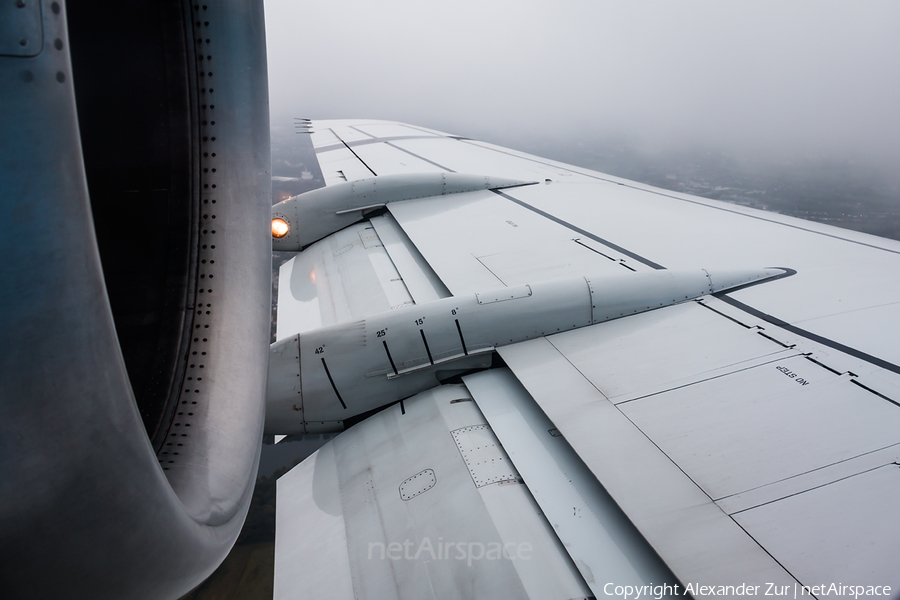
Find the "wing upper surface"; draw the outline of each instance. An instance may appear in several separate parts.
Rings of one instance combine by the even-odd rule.
[[[886,507],[900,483],[896,462],[900,448],[900,410],[892,402],[858,384],[864,378],[834,371],[830,357],[815,359],[801,347],[785,348],[773,327],[744,326],[713,311],[722,303],[711,300],[662,309],[631,318],[499,349],[504,360],[567,439],[678,575],[703,581],[732,580],[772,582],[771,565],[746,543],[753,539],[801,584],[830,580],[896,583],[895,543],[898,521]],[[847,555],[846,547],[859,551],[866,545],[865,559]],[[824,528],[834,533],[825,544],[817,532]],[[734,537],[741,529],[750,537],[741,542]],[[719,549],[711,554],[698,551],[696,546]]]
[[[900,344],[900,279],[900,242],[662,190],[479,142],[398,123],[363,121],[315,122],[314,144],[329,183],[360,177],[442,171],[541,181],[538,185],[395,202],[373,227],[398,246],[388,253],[415,302],[589,273],[599,277],[666,269],[785,267],[791,276],[630,317],[497,348],[511,372],[667,564],[683,582],[817,584],[825,582],[897,586],[895,553],[900,524],[890,505],[900,488]]]
[[[574,244],[558,244],[559,240],[576,240],[594,248],[598,269],[610,258],[626,262],[633,268],[684,268],[786,266],[799,273],[772,286],[755,287],[735,293],[733,297],[763,313],[894,364],[900,364],[900,346],[882,332],[882,323],[900,324],[900,279],[889,276],[900,268],[900,243],[852,231],[667,191],[481,143],[399,125],[388,133],[418,132],[422,135],[375,137],[376,127],[362,122],[351,126],[374,134],[352,149],[365,162],[384,152],[419,156],[451,172],[478,173],[551,182],[494,193],[499,198],[490,198],[487,192],[438,201],[414,201],[390,207],[397,219],[441,277],[457,281],[461,269],[479,283],[484,279],[473,257],[489,256],[490,269],[505,285],[542,277],[572,261],[581,266]],[[384,163],[378,175],[404,172],[396,161],[393,168]],[[512,230],[524,222],[533,228],[513,239]],[[318,148],[320,159],[335,150]],[[475,289],[460,282],[457,289],[452,291]]]

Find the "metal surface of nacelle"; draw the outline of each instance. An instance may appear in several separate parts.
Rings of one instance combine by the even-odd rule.
[[[447,298],[412,307],[381,313],[363,320],[336,325],[293,336],[272,345],[270,353],[266,425],[267,433],[292,434],[342,430],[345,420],[435,386],[440,378],[475,368],[489,367],[491,354],[496,347],[566,331],[663,307],[784,274],[780,268],[709,273],[703,269],[695,272],[657,271],[623,276],[598,278],[582,277],[508,287],[467,296]]]
[[[0,10],[0,255],[0,487],[0,578],[5,598],[120,598],[157,600],[182,597],[216,569],[238,538],[253,494],[261,445],[270,308],[270,247],[267,233],[271,195],[269,127],[263,4],[257,0],[229,0],[201,5],[181,0],[128,1],[111,6],[77,0],[8,1]]]
[[[459,173],[417,173],[400,175],[389,175],[356,180],[310,191],[281,202],[272,207],[273,227],[273,249],[277,251],[298,251],[323,238],[359,220],[364,212],[378,209],[393,202],[484,190],[502,189],[534,184],[534,182]]]

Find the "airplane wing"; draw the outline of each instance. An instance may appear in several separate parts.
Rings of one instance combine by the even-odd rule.
[[[900,492],[900,286],[900,242],[674,192],[400,122],[313,121],[311,137],[328,187],[277,204],[272,213],[292,228],[280,246],[301,252],[280,270],[278,340],[271,348],[266,430],[272,434],[347,430],[282,478],[278,485],[275,598],[298,597],[493,597],[788,596],[896,596],[900,585],[897,553],[900,525],[894,503]]]

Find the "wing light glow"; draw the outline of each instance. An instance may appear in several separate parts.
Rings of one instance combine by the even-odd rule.
[[[290,226],[284,219],[278,218],[272,218],[272,234],[273,238],[280,239],[284,237],[288,234],[290,230]]]

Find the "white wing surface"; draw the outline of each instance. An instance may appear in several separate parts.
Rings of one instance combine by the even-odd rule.
[[[484,188],[416,197],[382,199],[356,223],[309,246],[282,269],[278,332],[281,372],[270,376],[270,412],[287,416],[267,425],[273,434],[293,417],[308,431],[348,427],[382,404],[400,403],[352,427],[279,482],[276,597],[288,597],[308,578],[330,577],[329,595],[343,589],[346,597],[570,597],[612,595],[616,585],[678,584],[662,595],[725,596],[896,596],[900,588],[900,518],[896,509],[900,480],[900,242],[667,191],[467,139],[394,122],[319,121],[312,139],[329,188],[350,190],[350,181],[435,173],[486,176]],[[465,543],[526,542],[544,557],[538,561],[380,561],[360,557],[369,544],[447,539]],[[351,377],[357,363],[340,359],[362,347],[378,354],[384,368]],[[541,290],[583,285],[589,320],[574,322],[578,291],[541,301]],[[420,355],[408,375],[394,363],[414,345]],[[470,356],[468,341],[483,338],[492,360]],[[703,290],[686,293],[687,272],[702,271]],[[672,282],[642,292],[655,272],[672,273]],[[330,332],[355,322],[354,347]],[[431,486],[405,499],[410,476]],[[313,427],[321,402],[336,410]],[[615,294],[623,308],[621,313],[602,313]],[[371,403],[359,404],[353,394],[368,389]],[[304,532],[331,529],[312,540]],[[459,349],[438,356],[437,346]],[[400,334],[405,319],[416,326]]]

